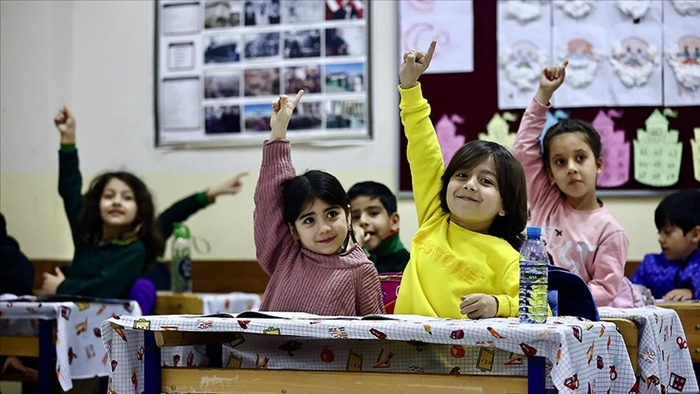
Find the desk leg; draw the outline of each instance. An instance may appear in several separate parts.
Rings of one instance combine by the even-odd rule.
[[[222,349],[223,345],[215,343],[213,344],[207,344],[206,347],[207,356],[209,359],[209,367],[214,368],[220,368],[223,366],[222,361]]]
[[[156,345],[154,333],[155,332],[146,330],[144,333],[144,346],[145,350],[144,359],[144,393],[161,393],[161,349]]]
[[[55,320],[49,320],[39,319],[39,374],[40,378],[38,384],[38,392],[42,394],[45,393],[49,394],[53,392],[53,387],[56,379],[55,364],[56,351],[53,340],[54,334],[54,328]]]
[[[545,392],[545,357],[531,356],[528,359],[528,394],[543,393]]]

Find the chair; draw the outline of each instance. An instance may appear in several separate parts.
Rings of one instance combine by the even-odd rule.
[[[600,321],[597,306],[589,288],[582,278],[566,269],[549,264],[548,269],[548,291],[557,291],[557,305],[551,309],[557,309],[559,315],[575,316],[585,318],[594,321]]]
[[[137,301],[141,309],[143,315],[151,315],[154,309],[156,298],[156,288],[153,282],[146,278],[139,278],[132,286],[130,290],[129,297],[132,300]]]

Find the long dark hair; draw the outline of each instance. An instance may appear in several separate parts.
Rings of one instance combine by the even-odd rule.
[[[310,170],[302,174],[284,181],[283,186],[284,220],[293,227],[295,222],[299,217],[304,209],[312,204],[317,197],[330,205],[336,205],[342,207],[346,215],[346,220],[350,213],[350,200],[342,185],[336,177],[324,171],[316,170]],[[348,227],[348,234],[344,243],[343,249],[345,250],[350,239],[356,242],[353,231],[351,226]]]
[[[504,147],[494,142],[475,140],[465,144],[458,150],[450,161],[441,178],[442,182],[442,188],[440,193],[441,207],[446,212],[450,212],[447,203],[447,188],[450,180],[457,171],[464,169],[472,169],[491,157],[493,157],[496,169],[496,177],[504,209],[506,213],[503,217],[497,214],[488,230],[490,235],[504,239],[518,251],[524,239],[522,232],[526,226],[528,216],[527,209],[526,183],[523,168],[517,159]]]
[[[132,189],[137,207],[137,213],[130,230],[135,232],[136,237],[144,244],[146,251],[146,260],[144,266],[144,272],[153,264],[163,248],[164,242],[156,224],[155,211],[152,195],[145,184],[138,177],[131,173],[122,171],[108,172],[98,176],[92,180],[89,189],[83,198],[83,204],[78,215],[76,225],[76,239],[87,244],[101,235],[103,228],[103,222],[100,212],[100,202],[105,186],[111,179],[115,178],[124,182]]]

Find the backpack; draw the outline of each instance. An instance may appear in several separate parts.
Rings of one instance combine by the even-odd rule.
[[[386,272],[379,274],[379,277],[382,294],[383,302],[387,314],[393,314],[397,296],[402,277],[402,272]]]
[[[548,265],[548,292],[556,291],[556,305],[550,305],[553,311],[557,310],[560,316],[566,315],[580,317],[595,321],[600,320],[596,303],[589,288],[583,279],[579,276],[564,268]]]

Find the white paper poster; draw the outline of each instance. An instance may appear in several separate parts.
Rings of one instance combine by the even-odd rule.
[[[400,13],[400,57],[402,61],[403,52],[413,49],[425,51],[433,39],[437,40],[439,50],[437,50],[427,74],[470,72],[474,71],[473,34],[473,5],[471,0],[461,1],[438,1],[404,0],[399,3]]]

